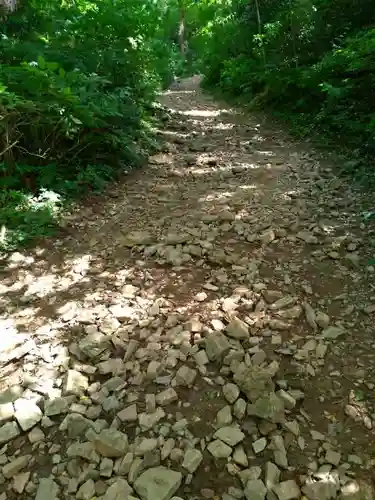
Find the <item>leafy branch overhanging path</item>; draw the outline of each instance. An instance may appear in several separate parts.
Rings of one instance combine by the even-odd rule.
[[[160,98],[172,112],[159,133],[165,138],[165,150],[151,158],[149,167],[129,177],[70,217],[64,234],[34,250],[14,254],[4,261],[0,287],[2,314],[0,437],[2,468],[0,499],[138,499],[145,500],[210,499],[285,500],[372,499],[374,351],[372,318],[375,307],[371,284],[374,269],[366,263],[370,230],[361,226],[352,200],[359,195],[334,177],[332,168],[318,153],[297,143],[261,118],[243,114],[202,94],[195,78],[183,82]]]

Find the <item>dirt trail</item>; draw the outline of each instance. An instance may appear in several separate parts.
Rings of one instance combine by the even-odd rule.
[[[0,407],[0,500],[25,499],[142,500],[199,499],[296,500],[373,500],[375,351],[373,317],[375,312],[374,269],[370,263],[373,230],[361,222],[358,206],[371,202],[334,176],[335,167],[308,146],[299,144],[262,118],[245,115],[202,94],[195,79],[183,82],[160,98],[172,112],[159,133],[165,139],[165,149],[150,159],[150,167],[133,174],[69,218],[63,235],[30,251],[11,254],[2,264],[0,275],[1,382]]]

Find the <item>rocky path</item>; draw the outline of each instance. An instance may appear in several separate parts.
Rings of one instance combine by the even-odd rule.
[[[375,359],[373,268],[369,262],[372,231],[359,220],[359,206],[367,201],[333,175],[334,168],[312,150],[297,144],[276,128],[258,118],[245,116],[213,101],[187,82],[161,98],[172,111],[159,133],[165,140],[165,149],[150,159],[150,168],[132,175],[68,219],[64,235],[35,249],[3,259],[0,286],[0,500],[26,499],[47,500],[265,500],[373,500]]]

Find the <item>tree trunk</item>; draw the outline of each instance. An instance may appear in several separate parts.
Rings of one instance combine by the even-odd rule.
[[[257,17],[258,29],[258,34],[261,35],[262,35],[262,25],[260,13],[259,1],[257,0],[255,0],[256,13]],[[265,52],[262,40],[261,41],[261,49],[263,61],[264,67],[266,63],[266,59]]]
[[[185,41],[185,14],[184,1],[182,0],[178,0],[179,8],[180,19],[179,26],[179,43],[181,55],[185,57],[186,48]]]

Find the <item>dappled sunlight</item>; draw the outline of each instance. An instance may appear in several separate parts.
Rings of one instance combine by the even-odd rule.
[[[225,113],[231,113],[231,111],[229,110],[214,110],[194,109],[190,109],[192,110],[185,111],[181,111],[181,114],[186,116],[207,118],[216,117],[217,117]]]

